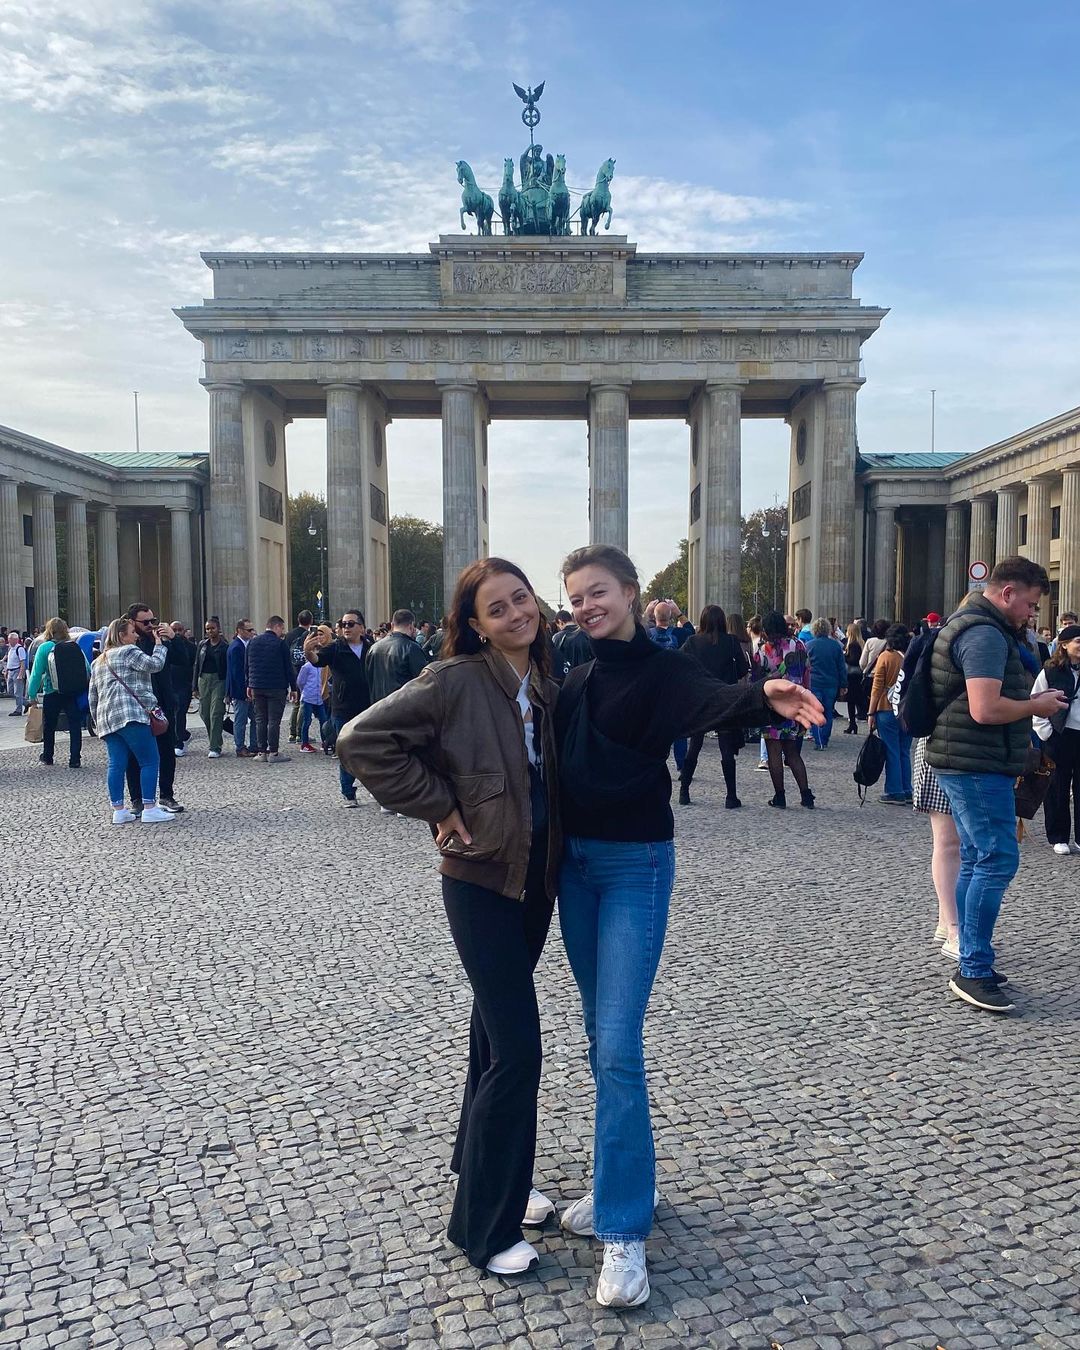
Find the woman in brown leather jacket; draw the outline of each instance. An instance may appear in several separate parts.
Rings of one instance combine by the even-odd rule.
[[[452,1166],[459,1178],[448,1234],[475,1266],[500,1274],[522,1273],[539,1258],[522,1236],[522,1224],[542,1224],[555,1207],[531,1186],[536,1140],[536,1108],[542,1058],[539,1018],[533,976],[552,917],[560,852],[552,712],[558,688],[549,677],[550,644],[535,595],[521,569],[503,559],[489,558],[472,563],[459,577],[439,661],[349,723],[338,736],[338,758],[387,809],[429,821],[440,853],[444,904],[454,941],[473,990],[469,1066]]]

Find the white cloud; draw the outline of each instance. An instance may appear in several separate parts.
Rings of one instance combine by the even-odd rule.
[[[275,142],[262,136],[247,134],[221,145],[211,156],[211,163],[217,168],[257,178],[269,183],[308,181],[313,177],[314,162],[328,147],[329,143],[323,134],[313,133]]]

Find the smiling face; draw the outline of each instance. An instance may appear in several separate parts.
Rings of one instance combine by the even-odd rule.
[[[527,585],[511,573],[496,573],[483,581],[477,589],[475,599],[476,617],[468,620],[474,631],[510,659],[527,653],[539,630],[540,613],[537,601]]]
[[[611,638],[627,641],[633,637],[635,626],[633,607],[636,596],[633,586],[621,585],[613,573],[601,566],[590,564],[568,574],[564,580],[573,615],[580,628],[593,638]]]
[[[1064,647],[1070,661],[1073,665],[1080,664],[1080,637],[1076,637],[1062,644]]]

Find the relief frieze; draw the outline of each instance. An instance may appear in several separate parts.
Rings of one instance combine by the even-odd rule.
[[[454,262],[453,267],[453,290],[455,294],[535,294],[539,295],[562,294],[612,294],[614,287],[613,265],[609,262],[545,262],[531,263],[490,263]]]

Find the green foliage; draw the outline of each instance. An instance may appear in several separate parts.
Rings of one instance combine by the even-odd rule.
[[[762,613],[774,607],[784,613],[786,605],[787,541],[781,534],[787,529],[787,508],[785,504],[756,511],[741,521],[742,553],[741,591],[743,617],[747,618],[756,613]]]
[[[289,615],[285,616],[291,626],[300,610],[307,607],[316,615],[319,608],[316,597],[326,574],[319,547],[326,544],[326,502],[323,496],[307,492],[288,497],[288,539],[291,595]],[[309,526],[312,522],[317,530],[314,538],[309,533]],[[330,613],[328,598],[324,598],[324,613]]]
[[[429,619],[438,622],[446,602],[443,592],[443,530],[441,526],[411,515],[398,515],[391,518],[389,526],[391,609],[408,608],[413,610],[418,620]],[[373,617],[373,622],[391,618],[387,615]]]
[[[678,556],[654,576],[643,593],[643,604],[652,600],[673,599],[684,613],[688,602],[688,540],[684,538],[680,542]]]

